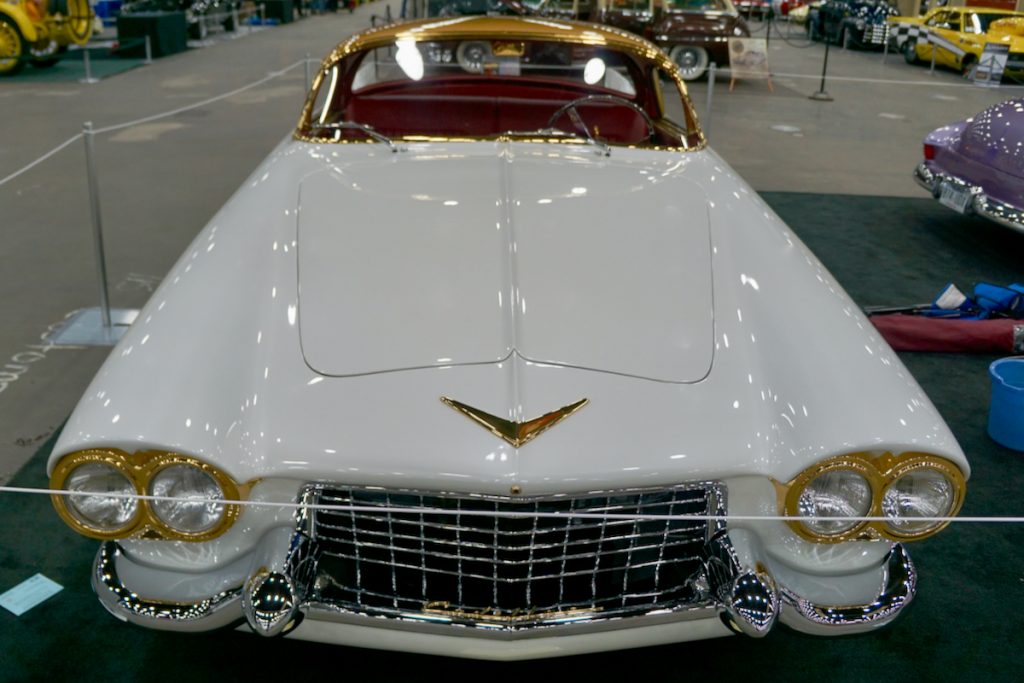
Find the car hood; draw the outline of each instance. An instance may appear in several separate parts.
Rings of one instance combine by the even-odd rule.
[[[610,157],[567,145],[481,142],[410,145],[409,152],[391,153],[383,144],[317,145],[289,141],[267,160],[204,229],[167,276],[87,389],[54,447],[49,466],[69,452],[88,448],[159,449],[187,453],[223,469],[240,483],[273,478],[504,495],[516,484],[528,495],[665,485],[758,473],[784,482],[823,457],[858,451],[929,452],[951,458],[967,472],[967,463],[949,430],[900,361],[821,264],[722,160],[709,150],[678,153],[615,148]],[[348,193],[334,215],[379,250],[389,247],[365,227],[375,216],[397,217],[396,198],[379,188],[387,171],[405,194],[431,197],[414,200],[422,212],[402,236],[449,268],[470,269],[490,288],[496,310],[501,286],[535,287],[538,280],[525,276],[545,263],[568,274],[550,295],[560,302],[570,290],[591,303],[573,277],[608,293],[607,317],[626,316],[619,335],[644,335],[669,329],[647,321],[613,295],[618,288],[641,308],[633,277],[652,285],[660,270],[712,268],[691,284],[669,283],[687,291],[677,300],[658,290],[648,292],[668,318],[683,321],[679,308],[713,293],[714,314],[697,312],[699,325],[712,332],[713,355],[690,367],[650,341],[638,342],[669,360],[638,358],[642,352],[590,352],[581,345],[602,346],[605,320],[568,317],[561,327],[591,326],[593,338],[565,331],[570,362],[618,369],[626,374],[549,362],[545,336],[531,336],[533,307],[554,318],[529,294],[523,319],[502,318],[453,294],[459,308],[481,318],[477,329],[458,321],[462,333],[488,341],[468,345],[463,363],[333,377],[309,367],[299,329],[308,311],[307,250],[315,248],[344,260],[329,235],[306,234],[311,189]],[[442,227],[465,231],[467,223],[442,219],[465,200],[484,216],[486,200],[511,210],[511,222],[483,226],[497,234],[522,226],[523,239],[470,242],[463,261],[440,253],[411,231],[419,227],[443,241]],[[443,396],[505,420],[527,422],[587,398],[583,408],[518,448],[442,402]],[[373,259],[391,276],[401,274],[389,261],[425,268],[397,245]],[[420,317],[394,334],[464,345],[462,338],[435,336]],[[680,253],[684,231],[710,234],[710,256]],[[348,303],[336,315],[350,326],[373,323],[367,313]],[[496,357],[521,326],[524,338],[507,357],[483,363],[481,350]],[[482,178],[487,165],[506,169],[508,188]],[[639,376],[696,377],[710,357],[712,368],[700,381],[678,382]],[[355,282],[339,271],[312,275],[343,287]],[[677,375],[645,369],[671,361],[691,369]],[[682,207],[681,196],[694,201],[677,220],[666,217],[667,206]],[[350,203],[360,189],[342,184],[346,174],[375,201]],[[621,236],[619,253],[606,244],[614,220]],[[518,263],[516,279],[501,279],[488,269],[505,269]],[[394,359],[415,345],[403,342],[379,356]],[[416,294],[423,300],[438,294],[429,281]],[[422,164],[423,173],[406,174],[402,167]],[[325,360],[340,365],[347,359],[325,352]],[[607,202],[575,204],[604,194]],[[480,264],[484,248],[499,250]],[[444,307],[424,301],[439,316]],[[628,201],[633,192],[646,203]]]
[[[959,140],[956,150],[963,156],[1015,177],[1024,179],[1024,98],[1015,98],[988,108],[967,121]]]
[[[1024,38],[1024,17],[1019,16],[1000,19],[995,21],[989,26],[988,35],[989,39],[1001,40],[1005,42],[1009,42],[1018,39]]]
[[[299,326],[304,356],[311,369],[328,376],[348,376],[395,370],[498,362],[514,352],[527,360],[674,382],[693,382],[707,376],[714,355],[710,243],[706,195],[700,187],[684,178],[665,183],[664,168],[602,156],[589,149],[552,158],[496,147],[489,153],[470,155],[420,155],[413,153],[329,165],[301,181],[298,218]]]

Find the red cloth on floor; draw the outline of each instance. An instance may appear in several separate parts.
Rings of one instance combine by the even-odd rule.
[[[873,315],[870,319],[889,344],[897,351],[954,352],[1012,354],[1022,352],[1021,345],[1024,340],[1024,320],[1004,319],[974,320],[951,319],[899,314]]]

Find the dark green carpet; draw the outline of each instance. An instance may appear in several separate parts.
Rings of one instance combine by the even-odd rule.
[[[248,634],[229,632],[192,636],[157,633],[120,624],[102,610],[88,587],[88,574],[96,543],[73,534],[58,520],[47,498],[0,494],[0,592],[40,571],[65,586],[64,591],[18,619],[0,609],[0,680],[153,680],[224,681],[330,677],[351,680],[514,680],[555,677],[581,681],[735,679],[803,681],[1021,681],[1017,647],[1024,633],[1024,526],[957,524],[931,539],[910,546],[920,574],[919,594],[913,606],[893,626],[872,634],[835,639],[811,638],[779,628],[762,641],[732,638],[547,661],[505,664],[442,659],[278,640],[266,641]],[[964,219],[926,199],[916,200],[770,193],[765,198],[815,251],[860,304],[896,304],[928,301],[951,279],[967,290],[978,280],[1000,282],[1023,281],[1024,237],[977,220]],[[998,447],[985,434],[989,386],[986,369],[992,357],[905,354],[903,358],[943,414],[971,459],[973,468],[964,515],[1021,515],[1024,511],[1024,455]],[[45,486],[43,467],[52,439],[15,479],[16,486]]]

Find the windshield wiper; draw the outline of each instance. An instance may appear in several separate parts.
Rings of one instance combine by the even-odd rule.
[[[356,130],[361,132],[379,142],[386,143],[394,154],[402,149],[396,145],[392,139],[376,131],[372,126],[354,121],[341,121],[343,122],[323,123],[310,123],[310,129],[315,130]]]
[[[561,129],[549,127],[526,131],[518,131],[510,130],[503,133],[506,136],[519,137],[540,136],[556,138],[567,138],[581,141],[594,147],[594,149],[605,156],[610,156],[611,148],[606,142],[597,139],[590,135],[584,135],[580,133]]]

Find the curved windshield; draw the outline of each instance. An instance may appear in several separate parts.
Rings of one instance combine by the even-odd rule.
[[[472,39],[419,41],[400,38],[393,43],[349,54],[323,72],[308,116],[300,125],[300,136],[333,141],[368,137],[478,139],[515,135],[550,138],[570,138],[614,144],[689,147],[699,143],[699,133],[686,101],[673,80],[664,78],[657,66],[606,46],[539,40]],[[666,113],[665,100],[677,102]]]

